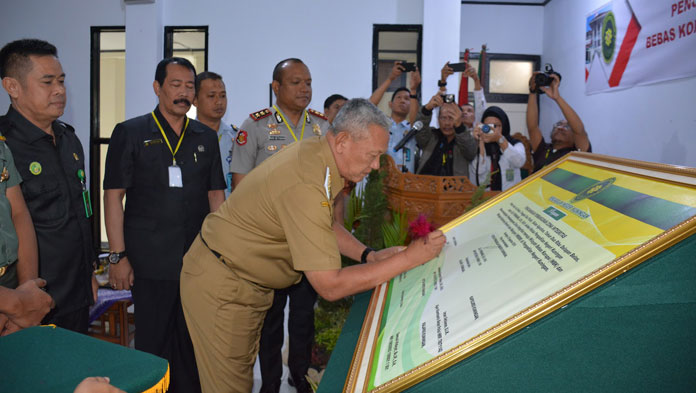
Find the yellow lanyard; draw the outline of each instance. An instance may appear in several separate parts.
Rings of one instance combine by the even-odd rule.
[[[180,137],[175,149],[173,151],[169,141],[160,123],[155,115],[153,110],[151,113],[169,149],[172,154],[173,158],[173,166],[176,166],[175,156],[181,144],[188,126],[189,122],[188,116],[185,123],[184,129]]]
[[[298,140],[293,130],[282,113],[274,104],[273,107],[280,115],[284,123],[289,130],[295,141],[297,141]],[[303,111],[303,121],[300,140],[303,139],[307,116],[306,111]]]

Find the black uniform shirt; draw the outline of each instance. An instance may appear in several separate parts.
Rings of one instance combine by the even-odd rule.
[[[564,148],[556,150],[553,149],[552,144],[547,143],[542,135],[541,140],[536,150],[532,152],[534,163],[534,172],[538,171],[547,165],[553,162],[567,154],[573,151],[577,151],[577,148]],[[588,150],[588,152],[592,152],[592,148],[590,143]]]
[[[55,137],[55,146],[52,137],[30,122],[10,106],[7,114],[0,119],[0,128],[13,155],[17,169],[23,180],[21,188],[33,221],[37,237],[39,256],[39,276],[47,280],[47,290],[56,302],[55,316],[63,315],[92,304],[91,277],[96,256],[93,247],[91,231],[91,220],[86,217],[82,196],[82,186],[77,170],[84,170],[84,155],[82,146],[72,127],[59,121],[54,121],[52,127]]]
[[[136,276],[149,279],[178,280],[184,255],[197,234],[206,215],[210,212],[208,194],[209,190],[225,190],[226,184],[221,168],[221,161],[216,132],[196,120],[190,120],[176,155],[176,164],[181,170],[183,187],[169,187],[169,168],[172,164],[172,154],[151,113],[118,124],[113,131],[106,158],[104,189],[126,189],[126,201],[124,223],[124,233],[127,255]],[[154,112],[168,139],[172,149],[176,149],[179,138],[156,107]]]
[[[448,142],[446,137],[442,133],[440,129],[433,129],[433,131],[438,137],[438,143],[434,149],[432,154],[419,173],[424,175],[447,176],[453,176],[453,151],[456,145],[456,140],[454,139]]]

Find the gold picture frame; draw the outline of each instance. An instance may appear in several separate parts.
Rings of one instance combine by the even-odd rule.
[[[571,269],[582,264],[576,259],[570,263],[567,277],[549,292],[535,292],[539,298],[522,299],[531,303],[518,310],[498,318],[474,335],[465,336],[424,362],[404,367],[378,378],[378,374],[397,362],[398,350],[410,345],[417,349],[417,343],[409,342],[418,337],[397,328],[396,340],[384,332],[391,323],[389,303],[395,308],[397,296],[390,296],[390,289],[396,288],[401,277],[397,277],[375,289],[372,295],[344,387],[344,392],[391,392],[404,390],[461,361],[551,313],[613,279],[696,232],[696,169],[617,158],[595,154],[574,152],[570,154],[441,228],[456,243],[457,230],[469,224],[479,226],[475,232],[479,234],[482,227],[475,222],[496,213],[502,222],[513,222],[499,217],[501,212],[530,195],[535,198],[540,189],[544,197],[537,197],[537,201],[558,201],[549,204],[561,213],[543,212],[551,217],[555,214],[567,214],[548,226],[561,225],[567,215],[569,223],[578,222],[578,238],[597,235],[593,232],[621,226],[616,217],[623,217],[639,235],[624,244],[608,241],[597,245],[597,257],[583,249],[591,258],[579,259],[597,264],[586,267],[587,271]],[[431,272],[435,289],[431,297],[446,296],[444,290],[439,268],[436,275],[434,271],[408,273],[411,280],[414,274],[422,274],[429,279]],[[584,234],[583,214],[601,217],[593,229]],[[448,261],[446,248],[440,256],[427,264],[441,264],[444,271]],[[545,197],[555,193],[575,196],[569,201]],[[410,330],[418,327],[421,315],[411,315]],[[426,322],[422,322],[421,347],[425,348]],[[438,335],[441,329],[440,311],[436,305]],[[567,191],[583,184],[592,184],[578,192]],[[533,272],[531,278],[546,280],[541,272]],[[541,234],[540,228],[528,228],[527,234]],[[638,196],[635,200],[638,205],[624,201],[627,196]],[[535,255],[533,248],[519,254],[523,256]],[[537,220],[552,221],[542,214],[537,214]],[[507,257],[502,246],[497,244],[503,259]],[[607,224],[601,223],[602,213],[610,220]],[[466,268],[459,258],[463,275]],[[582,206],[586,207],[591,214],[583,213]],[[432,299],[423,298],[421,306]],[[462,249],[450,248],[454,254]],[[646,206],[655,206],[653,213]],[[544,259],[540,257],[539,266],[543,265]],[[576,213],[569,212],[577,205]],[[405,318],[403,312],[396,317]],[[523,269],[535,270],[526,265]],[[611,178],[602,179],[607,173]]]

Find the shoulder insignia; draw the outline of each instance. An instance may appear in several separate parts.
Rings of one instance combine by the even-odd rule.
[[[250,117],[255,121],[257,121],[270,115],[271,113],[271,111],[267,108],[250,114]]]
[[[247,142],[247,132],[243,130],[241,130],[237,133],[236,142],[237,144],[241,146],[245,145]]]
[[[236,133],[239,131],[239,128],[232,124],[230,124],[230,126],[235,134]]]
[[[75,129],[70,125],[59,120],[56,120],[57,123],[64,128],[69,131],[75,132]]]
[[[328,121],[328,118],[322,113],[312,109],[307,109],[307,112],[311,114],[324,120]]]

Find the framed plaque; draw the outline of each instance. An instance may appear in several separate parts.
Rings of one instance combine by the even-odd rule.
[[[637,266],[642,262],[696,232],[696,169],[649,163],[585,153],[571,153],[502,194],[444,226],[448,242],[438,257],[383,284],[374,290],[344,388],[348,392],[390,392],[403,390],[478,352]]]

